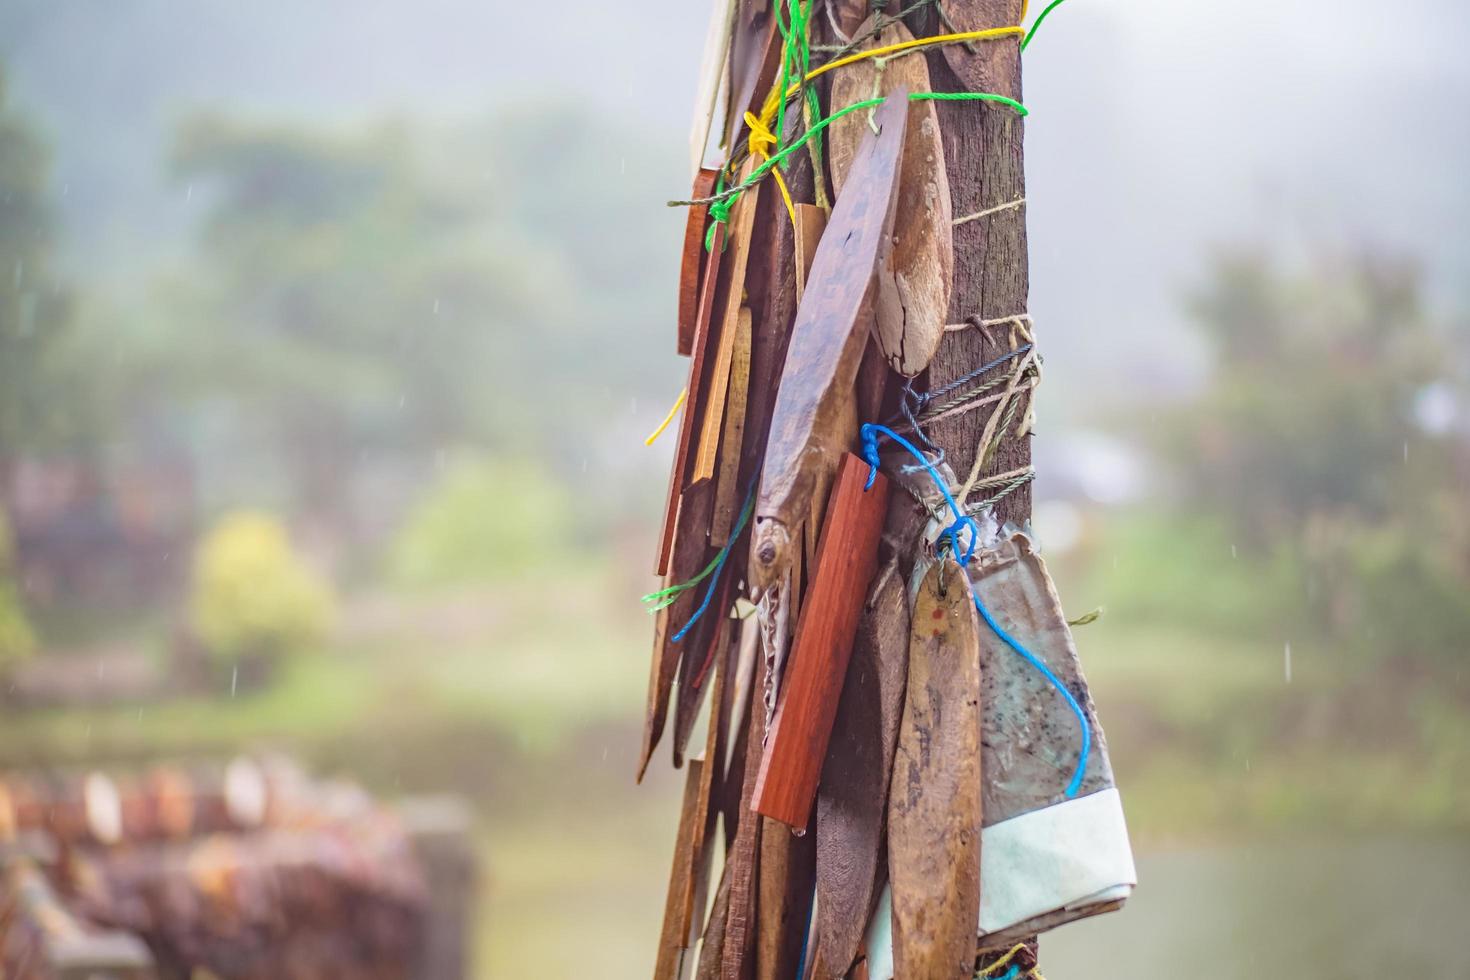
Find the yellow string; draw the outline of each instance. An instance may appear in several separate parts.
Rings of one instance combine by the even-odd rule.
[[[1003,956],[994,962],[990,964],[982,971],[981,976],[987,976],[995,974],[1010,963],[1011,960],[1020,952],[1026,948],[1025,943],[1019,943],[1012,948]]]
[[[769,158],[769,151],[779,143],[776,136],[767,124],[750,112],[746,111],[744,119],[750,130],[748,148],[751,155],[758,155],[763,162]],[[797,223],[793,202],[778,166],[772,171],[794,229]]]
[[[666,416],[645,440],[645,446],[651,446],[670,425],[687,398],[688,389],[686,386],[680,393]]]

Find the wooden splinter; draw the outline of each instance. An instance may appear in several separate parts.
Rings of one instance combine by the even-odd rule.
[[[880,473],[865,492],[869,464],[848,453],[842,459],[827,512],[817,558],[772,725],[757,777],[752,810],[801,830],[807,826],[867,588],[876,568],[878,543],[886,511],[888,483]]]

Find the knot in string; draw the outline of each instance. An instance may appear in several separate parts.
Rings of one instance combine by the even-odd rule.
[[[879,465],[878,436],[885,436],[897,443],[921,463],[948,505],[955,519],[940,535],[941,540],[947,539],[955,561],[963,567],[972,560],[979,535],[979,525],[961,509],[943,478],[934,466],[916,447],[886,426],[866,422],[860,430],[863,458],[871,466],[865,490],[873,485]],[[1064,793],[1067,798],[1075,797],[1081,787],[1090,753],[1091,743],[1090,721],[1076,697],[1048,666],[1010,634],[994,617],[982,602],[967,572],[963,577],[977,611],[986,624],[1005,645],[1035,668],[1063,699],[1079,721],[1081,742],[1077,765]],[[969,530],[969,543],[962,555],[959,546],[959,535],[962,530]]]
[[[778,139],[765,120],[756,116],[752,111],[746,111],[744,117],[745,122],[751,131],[748,140],[748,149],[750,153],[764,159],[769,159],[769,150],[778,145]]]

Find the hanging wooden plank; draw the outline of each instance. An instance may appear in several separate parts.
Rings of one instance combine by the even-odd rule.
[[[730,380],[734,349],[744,297],[747,268],[761,187],[757,184],[742,194],[733,207],[730,220],[726,262],[729,270],[719,328],[719,340],[707,385],[700,432],[690,481],[694,484],[714,477]],[[739,180],[746,180],[755,167],[753,158],[741,168]]]
[[[687,209],[685,234],[681,250],[677,311],[677,352],[682,356],[692,356],[699,309],[700,274],[705,265],[703,252],[708,214],[708,204],[694,204]],[[713,168],[702,168],[696,172],[693,182],[691,199],[697,200],[712,195],[719,171]]]
[[[875,336],[889,366],[901,375],[912,377],[928,366],[944,334],[953,273],[952,214],[950,193],[936,107],[933,101],[910,102],[892,250],[879,268],[875,313]],[[913,93],[931,91],[929,73],[924,55],[917,52],[881,62],[869,58],[834,70],[831,91],[832,106],[844,106],[870,97],[877,86],[901,85]],[[829,159],[839,201],[855,154],[868,126],[867,114],[859,110],[835,121],[830,128]],[[914,37],[901,22],[892,22],[864,46],[874,48],[911,41]],[[870,17],[859,33],[865,33],[877,23]]]
[[[891,783],[888,832],[895,976],[967,979],[972,976],[980,905],[981,741],[979,621],[961,569],[947,559],[931,566],[922,580],[912,611],[907,690]]]
[[[684,404],[672,463],[655,569],[655,575],[663,576],[668,573],[675,537],[675,528],[680,525],[680,497],[687,483],[690,457],[693,448],[699,408],[702,402],[707,355],[710,349],[711,335],[725,231],[725,223],[716,224],[711,248],[706,254],[700,292],[700,300],[695,327],[694,344]]]
[[[910,637],[909,610],[904,580],[893,563],[879,572],[862,617],[844,683],[836,721],[823,768],[817,801],[816,836],[819,947],[832,976],[842,977],[863,949],[867,922],[880,885],[889,782],[903,708]]]
[[[864,490],[870,467],[858,457],[848,453],[842,460],[824,526],[816,567],[800,620],[772,728],[760,766],[753,809],[802,830],[807,825],[867,587],[876,568],[877,548],[887,504],[887,480],[879,473],[870,489]]]
[[[711,529],[712,541],[727,541],[744,503],[744,493],[738,482],[743,446],[750,376],[752,333],[752,316],[749,308],[741,306],[733,346],[723,432],[720,443],[715,509]]]
[[[752,571],[756,587],[763,590],[780,581],[789,567],[793,548],[802,547],[794,532],[808,512],[817,472],[845,451],[840,434],[846,404],[857,373],[872,313],[874,271],[889,247],[906,121],[907,93],[900,88],[878,108],[880,134],[868,138],[852,170],[850,191],[839,199],[817,251],[806,292],[799,308],[775,404],[757,501]]]

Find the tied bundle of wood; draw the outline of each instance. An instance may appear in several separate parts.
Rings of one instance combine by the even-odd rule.
[[[1019,54],[1029,41],[1023,0],[922,0],[885,7],[837,0],[715,0],[691,139],[692,188],[678,284],[677,351],[690,359],[656,560],[654,644],[639,779],[666,733],[680,767],[706,700],[708,728],[689,761],[654,977],[955,978],[1036,975],[1036,932],[1121,905],[1136,879],[1106,749],[1059,600],[1029,533],[1031,402],[1041,373],[1027,300]]]

